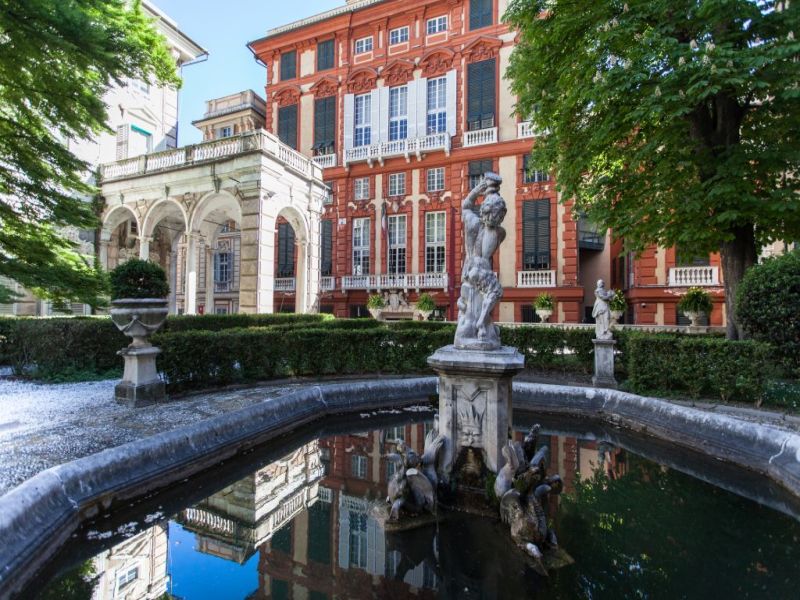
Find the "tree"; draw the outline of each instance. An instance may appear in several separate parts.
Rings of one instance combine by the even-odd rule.
[[[800,237],[799,179],[793,175],[800,164],[800,45],[799,2],[734,0],[513,0],[505,19],[519,30],[520,40],[512,56],[508,74],[519,100],[518,111],[546,134],[536,140],[532,160],[541,168],[553,168],[563,197],[575,199],[575,207],[625,240],[629,250],[640,251],[649,245],[674,246],[696,253],[721,252],[730,338],[742,337],[735,320],[733,306],[737,287],[746,269],[754,263],[761,245],[775,239]]]
[[[67,140],[90,138],[108,127],[103,94],[114,84],[121,84],[125,78],[154,79],[163,84],[180,85],[175,63],[165,42],[141,8],[140,0],[0,0],[0,274],[59,304],[75,300],[97,306],[105,288],[101,271],[65,235],[65,230],[95,229],[98,221],[89,200],[96,192],[88,165],[68,150]],[[11,291],[0,284],[0,303],[12,299]]]

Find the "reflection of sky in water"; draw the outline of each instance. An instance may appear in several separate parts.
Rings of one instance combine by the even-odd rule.
[[[171,576],[171,593],[187,600],[218,600],[222,598],[244,598],[258,589],[258,562],[259,554],[255,554],[243,565],[195,550],[195,534],[184,530],[180,525],[171,522],[169,526],[169,572]]]

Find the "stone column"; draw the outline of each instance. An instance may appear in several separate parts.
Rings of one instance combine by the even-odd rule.
[[[197,255],[197,234],[190,232],[186,234],[185,280],[185,314],[197,314],[197,286],[198,282]]]
[[[148,236],[144,236],[139,238],[139,258],[142,260],[150,260],[150,244],[153,238]]]
[[[206,245],[205,262],[205,272],[206,276],[205,281],[205,314],[214,314],[214,295],[215,291],[214,286],[214,249],[210,242]]]
[[[309,312],[310,305],[309,303],[310,299],[307,295],[309,278],[308,243],[306,239],[296,236],[295,246],[296,258],[295,287],[295,296],[296,300],[295,313],[302,314]]]
[[[616,388],[617,384],[614,373],[614,349],[616,342],[612,339],[594,339],[594,356],[595,372],[592,381],[594,386],[599,387]]]
[[[100,267],[105,270],[109,270],[109,264],[108,266],[109,256],[109,249],[110,241],[101,240],[99,246],[99,259]]]

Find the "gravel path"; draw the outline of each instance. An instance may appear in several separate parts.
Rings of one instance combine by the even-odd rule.
[[[249,389],[227,390],[185,397],[175,402],[139,409],[127,408],[113,400],[115,380],[85,383],[48,385],[14,380],[0,374],[0,495],[44,469],[131,441],[242,408],[268,398],[278,396],[308,383],[285,383]]]

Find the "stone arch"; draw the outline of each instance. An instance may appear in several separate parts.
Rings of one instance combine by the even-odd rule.
[[[140,257],[159,263],[166,270],[170,288],[170,312],[177,313],[178,278],[179,266],[179,248],[184,239],[187,227],[187,217],[185,209],[179,202],[170,198],[163,198],[150,205],[143,219],[141,234]]]
[[[121,204],[108,209],[102,220],[100,240],[100,263],[103,268],[109,270],[133,256],[138,256],[140,221],[135,211],[129,205]],[[135,226],[125,233],[120,229],[122,225],[131,222]],[[123,242],[120,238],[121,235],[131,236]]]
[[[238,199],[227,191],[223,190],[219,192],[210,192],[204,195],[198,203],[192,214],[190,222],[189,231],[195,233],[200,233],[204,223],[209,220],[216,222],[226,216],[240,224],[242,219],[242,210],[241,205]]]

